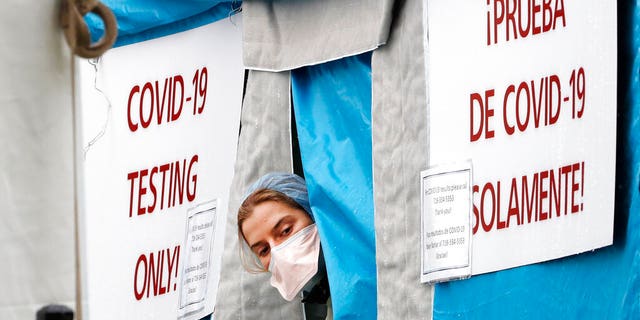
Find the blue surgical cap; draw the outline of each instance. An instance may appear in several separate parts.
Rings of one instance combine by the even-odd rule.
[[[279,173],[275,172],[273,173],[269,173],[261,177],[248,188],[242,202],[250,195],[257,190],[262,189],[268,189],[280,192],[288,196],[300,205],[311,217],[314,220],[310,207],[307,189],[305,181],[297,175],[290,173]]]

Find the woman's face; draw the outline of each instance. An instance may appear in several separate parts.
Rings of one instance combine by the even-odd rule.
[[[283,242],[298,231],[314,223],[305,211],[274,201],[266,201],[255,206],[253,212],[241,225],[241,230],[250,248],[258,257],[265,269],[268,269],[271,256],[271,248],[276,246]]]

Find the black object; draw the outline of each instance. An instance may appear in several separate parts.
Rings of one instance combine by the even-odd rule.
[[[74,320],[74,314],[73,310],[66,306],[62,305],[46,305],[37,311],[36,316],[36,320]]]
[[[303,296],[302,300],[305,317],[303,318],[306,320],[325,320],[329,311],[328,308],[328,301],[330,297],[330,290],[323,257],[322,258],[322,251],[320,255],[319,268],[320,266],[319,275],[320,277],[310,290],[303,290]]]
[[[319,282],[306,294],[305,294],[303,300],[302,298],[302,303],[307,303],[326,304],[328,299],[330,296],[330,292],[328,280],[326,273]]]

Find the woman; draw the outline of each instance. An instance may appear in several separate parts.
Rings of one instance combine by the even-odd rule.
[[[327,314],[327,304],[329,297],[329,289],[318,232],[312,216],[305,181],[295,174],[283,173],[269,173],[258,180],[248,189],[247,194],[238,211],[238,233],[243,266],[250,272],[271,272],[270,282],[287,301],[291,301],[301,292],[307,319],[324,319]]]

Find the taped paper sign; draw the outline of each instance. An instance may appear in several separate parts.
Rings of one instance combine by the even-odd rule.
[[[81,227],[80,234],[84,316],[89,319],[198,319],[213,312],[219,279],[227,206],[236,155],[244,72],[241,59],[241,29],[227,18],[215,23],[184,32],[111,50],[92,66],[86,61],[79,61],[80,119],[82,150],[79,154]],[[235,17],[236,25],[242,21]]]
[[[471,230],[470,226],[471,208],[471,166],[469,162],[458,165],[440,166],[422,172],[421,177],[422,195],[421,199],[422,217],[422,265],[421,282],[435,282],[468,277],[471,273]]]
[[[473,236],[472,273],[479,274],[557,258],[612,244],[615,180],[616,110],[616,4],[596,0],[522,0],[453,1],[431,0],[425,2],[428,89],[429,95],[429,166],[435,166],[472,158],[473,180],[472,232]]]
[[[211,262],[210,256],[211,252],[211,244],[214,234],[216,219],[216,207],[217,201],[212,201],[189,210],[186,227],[184,263],[182,269],[180,305],[181,316],[186,316],[201,309],[204,305],[205,300],[208,287],[208,281],[210,270],[209,266]]]

